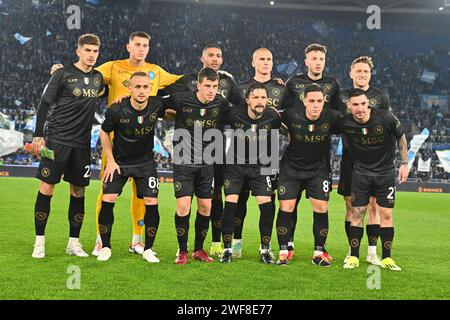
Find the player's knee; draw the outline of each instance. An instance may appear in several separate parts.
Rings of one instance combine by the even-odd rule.
[[[200,213],[204,215],[209,215],[211,210],[211,200],[198,200],[197,206]]]
[[[291,201],[280,201],[280,210],[284,211],[285,212],[293,212],[295,208],[295,200]]]
[[[388,225],[392,224],[392,211],[390,210],[380,210],[380,221],[382,225]]]
[[[258,204],[262,204],[271,202],[272,200],[270,196],[256,196],[256,200]]]
[[[106,202],[115,203],[115,202],[117,199],[118,198],[118,194],[104,194],[103,197],[103,201]]]
[[[228,202],[237,203],[240,198],[238,195],[234,194],[230,195],[228,195],[225,197],[225,201]]]
[[[144,201],[145,205],[157,205],[158,203],[157,198],[145,197],[144,196]]]
[[[180,216],[186,216],[189,214],[190,210],[191,202],[190,204],[190,199],[178,199],[177,204],[177,214]]]
[[[40,187],[39,192],[44,195],[51,196],[53,193],[55,185],[46,183],[42,181]]]
[[[71,197],[72,196],[77,198],[81,198],[85,196],[85,187],[73,185],[71,183],[70,188]]]

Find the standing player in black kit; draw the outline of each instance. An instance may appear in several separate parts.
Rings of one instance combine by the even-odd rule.
[[[93,69],[99,54],[100,40],[95,34],[84,34],[78,38],[78,47],[76,51],[79,60],[75,63],[56,71],[45,88],[38,109],[35,132],[32,144],[34,153],[39,154],[41,148],[45,146],[54,151],[55,161],[46,158],[42,158],[36,176],[41,182],[35,205],[35,220],[36,238],[32,258],[45,258],[45,229],[50,212],[50,204],[55,185],[60,182],[61,177],[64,173],[64,180],[70,183],[70,190],[69,219],[70,231],[69,240],[66,251],[67,254],[82,257],[89,256],[83,251],[79,238],[81,228],[84,217],[85,187],[89,184],[91,159],[90,146],[92,124],[94,119],[96,100],[103,88],[102,83],[102,75]],[[48,109],[54,105],[54,112],[47,118]],[[44,133],[44,124],[48,119],[48,125]]]
[[[325,46],[318,44],[310,44],[305,50],[305,64],[307,68],[307,73],[293,76],[287,81],[286,85],[293,97],[296,98],[303,104],[304,92],[305,87],[309,84],[315,83],[321,86],[324,92],[325,98],[325,102],[324,107],[339,110],[339,94],[340,88],[336,79],[323,73],[325,67],[327,50]],[[294,254],[294,235],[297,219],[297,208],[295,208],[292,216],[293,220],[293,224],[292,233],[290,237],[288,248],[288,259],[291,260]],[[324,254],[330,262],[332,258],[327,252],[324,247]],[[327,162],[330,167],[330,161],[328,158]],[[331,176],[330,178],[330,189],[331,187]],[[298,201],[301,195],[301,194],[299,194]]]
[[[348,235],[348,239],[351,250],[351,254],[344,264],[344,268],[351,269],[359,266],[359,250],[364,231],[362,224],[371,195],[375,195],[380,215],[380,235],[382,246],[382,256],[381,267],[396,271],[402,270],[391,257],[391,250],[394,237],[394,230],[392,217],[396,191],[395,170],[395,147],[397,143],[402,162],[399,171],[398,179],[400,183],[405,182],[408,176],[407,141],[398,119],[389,110],[375,109],[369,108],[369,100],[363,90],[355,88],[349,91],[347,106],[352,112],[338,121],[336,132],[342,133],[347,137],[349,151],[354,161],[351,186],[351,194],[353,213]]]
[[[377,109],[392,110],[389,99],[383,90],[370,86],[371,72],[374,66],[371,57],[366,56],[362,56],[355,59],[350,66],[350,77],[353,81],[353,88],[363,89],[369,101],[369,106],[373,109]],[[344,198],[346,206],[345,225],[345,229],[347,236],[350,226],[352,216],[351,195],[351,180],[354,163],[348,149],[348,141],[344,135],[338,192]],[[368,210],[368,219],[366,227],[366,231],[369,244],[366,261],[372,264],[381,266],[381,261],[376,252],[380,229],[380,217],[377,211],[376,199],[371,195]],[[340,98],[341,106],[340,110],[343,115],[350,112],[347,108],[348,94],[351,89],[341,91]],[[349,257],[351,252],[349,247],[347,257]]]
[[[159,183],[156,166],[153,156],[154,138],[154,130],[157,120],[164,115],[165,107],[160,97],[149,97],[152,87],[148,74],[144,72],[135,72],[129,79],[129,90],[131,97],[114,104],[107,110],[100,135],[103,148],[107,161],[103,178],[103,198],[98,220],[99,229],[102,242],[102,248],[96,260],[107,261],[111,256],[111,236],[114,219],[113,209],[116,201],[128,179],[133,178],[136,184],[138,198],[143,198],[146,210],[144,215],[145,231],[145,245],[142,257],[148,262],[158,264],[159,260],[152,249],[160,221],[157,198],[159,189]],[[114,133],[114,141],[111,141],[110,132]]]
[[[266,48],[258,48],[253,54],[252,65],[255,71],[254,77],[238,84],[240,89],[242,98],[245,99],[249,86],[255,83],[263,84],[267,90],[267,107],[273,107],[281,112],[289,95],[287,88],[282,84],[280,84],[280,79],[272,79],[273,60],[273,56],[270,50]],[[242,192],[239,195],[239,200],[235,215],[235,225],[233,241],[232,245],[233,257],[240,258],[242,254],[242,237],[244,221],[247,213],[247,202],[250,195],[249,187],[244,185]],[[272,177],[272,185],[274,192],[277,188],[277,174]],[[275,196],[273,195],[272,200],[275,201]],[[286,136],[280,136],[281,140]],[[281,151],[280,147],[280,156],[282,156]]]
[[[216,44],[208,44],[203,50],[200,59],[204,68],[210,68],[216,71],[219,76],[219,81],[217,93],[230,103],[236,105],[242,102],[239,89],[232,75],[229,73],[220,69],[223,63],[223,56],[221,48]],[[223,180],[223,165],[219,164],[214,164],[214,179],[215,187],[212,202],[211,213],[210,217],[212,233],[212,242],[210,250],[210,255],[214,255],[219,257],[223,254],[223,249],[221,245],[221,220],[223,212],[222,192]],[[181,92],[193,92],[197,91],[198,73],[191,73],[184,76],[172,85],[166,88],[166,92],[170,94],[177,94]]]
[[[296,205],[298,194],[305,190],[308,194],[313,210],[313,222],[314,250],[312,263],[321,266],[330,266],[330,260],[324,253],[324,246],[327,239],[329,227],[328,218],[328,203],[331,186],[329,180],[330,172],[327,163],[330,151],[330,138],[333,128],[340,116],[338,112],[329,108],[324,108],[325,99],[323,90],[318,84],[312,84],[305,87],[303,103],[305,107],[293,106],[284,111],[281,120],[287,126],[291,139],[280,166],[278,197],[280,201],[280,207],[277,219],[277,232],[280,248],[279,258],[277,265],[288,265],[288,242],[293,226],[291,217]]]
[[[201,136],[195,135],[196,131],[202,130],[202,134],[206,134],[209,129],[219,129],[222,116],[229,107],[229,103],[218,94],[219,76],[215,70],[210,68],[204,68],[198,73],[197,91],[172,96],[171,102],[176,112],[174,142],[174,187],[177,200],[177,210],[175,216],[175,223],[179,246],[179,253],[176,260],[176,264],[188,264],[188,238],[191,201],[194,193],[197,197],[198,210],[195,225],[195,243],[192,258],[205,262],[212,262],[213,260],[203,249],[203,244],[208,231],[211,208],[211,201],[214,189],[214,165],[206,162],[203,156],[205,150],[212,142],[207,141]],[[190,151],[189,160],[175,150]],[[182,135],[182,132],[187,133],[188,137]],[[177,140],[176,135],[180,135]]]
[[[271,198],[273,191],[271,177],[272,173],[269,167],[272,163],[264,164],[261,157],[278,157],[278,148],[275,155],[267,151],[272,150],[271,130],[278,130],[281,125],[278,113],[268,106],[267,90],[263,84],[255,83],[249,86],[246,95],[247,107],[232,107],[225,116],[225,122],[235,130],[232,139],[231,145],[228,151],[233,153],[233,164],[228,164],[230,156],[227,156],[227,163],[225,167],[224,180],[225,203],[222,227],[222,233],[224,245],[224,252],[221,258],[221,263],[230,263],[232,258],[232,243],[235,220],[235,213],[240,193],[244,184],[248,185],[252,193],[256,198],[260,211],[260,223],[259,221],[261,247],[260,252],[261,261],[266,264],[274,263],[269,251],[275,211],[275,204]],[[244,147],[240,150],[239,145]]]

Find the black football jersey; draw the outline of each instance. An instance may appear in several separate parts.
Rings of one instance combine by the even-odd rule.
[[[304,98],[304,90],[306,86],[310,84],[315,83],[319,85],[323,88],[325,97],[325,106],[338,111],[340,106],[339,101],[339,97],[340,87],[338,82],[335,78],[324,75],[321,79],[317,80],[313,80],[309,78],[307,74],[300,74],[291,77],[286,83],[286,87],[289,89],[291,96],[296,98],[302,102]]]
[[[224,119],[224,123],[230,126],[233,134],[228,153],[232,152],[232,155],[227,154],[227,163],[229,163],[229,159],[233,158],[233,164],[256,167],[261,166],[270,166],[270,163],[264,163],[268,161],[261,161],[263,156],[270,157],[272,148],[271,130],[279,130],[281,123],[278,113],[271,108],[267,107],[260,118],[256,119],[252,119],[248,114],[247,107],[239,106],[240,107],[230,108],[226,114]],[[275,155],[278,157],[278,148]],[[252,142],[254,147],[249,147]]]
[[[45,134],[45,137],[55,142],[74,147],[90,148],[91,132],[96,106],[96,100],[103,90],[103,79],[101,73],[95,70],[86,73],[71,64],[56,71],[47,84],[44,90],[39,108],[44,104],[47,106],[53,106],[52,113],[47,119],[48,123]],[[47,114],[40,114],[38,109],[38,115],[36,123],[35,137],[40,137],[44,136],[43,128]]]
[[[239,104],[242,102],[240,94],[239,89],[232,75],[227,72],[220,70],[218,72],[219,76],[218,95],[222,96],[224,99],[233,104]],[[197,82],[198,74],[194,73],[189,74],[185,75],[173,84],[165,88],[164,92],[171,95],[176,94],[187,92],[193,92],[197,91]]]
[[[194,166],[202,166],[207,165],[203,156],[206,147],[212,143],[202,138],[208,129],[215,129],[220,130],[221,126],[221,121],[225,112],[229,107],[229,103],[218,94],[213,101],[205,104],[199,101],[196,92],[190,92],[179,95],[171,95],[169,105],[174,108],[176,112],[175,125],[175,131],[173,143],[174,147],[174,162],[178,164]],[[183,143],[183,148],[190,148],[190,160],[177,163],[184,154],[176,154],[175,149],[179,143]],[[190,135],[190,141],[184,141],[184,138],[179,139],[178,133],[183,134],[182,129]],[[196,134],[201,129],[202,135]]]
[[[389,98],[386,93],[382,90],[378,88],[374,87],[370,87],[364,92],[369,100],[369,105],[371,108],[388,110],[392,111],[392,109]],[[348,95],[351,89],[347,89],[340,92],[340,104],[339,111],[343,114],[348,113],[347,109]]]
[[[319,118],[313,121],[307,118],[305,108],[288,108],[282,115],[282,122],[287,126],[290,136],[290,142],[283,157],[283,161],[287,161],[295,168],[302,170],[314,169],[324,167],[328,168],[328,161],[330,157],[330,136],[337,121],[342,116],[336,111],[328,108],[324,108]]]
[[[279,84],[276,80],[272,79],[260,84],[262,84],[267,88],[268,96],[268,101],[267,105],[270,107],[274,107],[278,110],[283,110],[286,104],[289,97],[289,93],[287,87]],[[257,82],[254,78],[239,83],[239,87],[241,94],[242,100],[245,100],[247,92],[249,86]]]
[[[115,161],[121,166],[133,166],[153,161],[154,135],[155,126],[159,117],[164,116],[165,110],[165,106],[162,99],[158,97],[149,97],[147,107],[139,112],[131,106],[130,98],[124,100],[120,103],[111,105],[107,110],[105,114],[105,120],[102,125],[102,130],[106,132],[114,132],[113,147],[113,153]]]
[[[354,160],[354,170],[366,175],[386,175],[393,174],[395,170],[394,162],[395,158],[396,141],[404,134],[400,121],[389,110],[375,109],[371,109],[371,114],[368,122],[364,124],[359,123],[354,119],[352,114],[348,114],[337,122],[336,133],[343,133],[345,139],[347,138],[349,152]]]

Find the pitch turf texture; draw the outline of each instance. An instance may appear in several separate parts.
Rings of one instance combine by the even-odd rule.
[[[171,184],[161,184],[159,203],[161,222],[154,247],[162,262],[158,264],[145,263],[140,256],[129,253],[127,249],[132,233],[129,210],[131,189],[128,184],[115,207],[115,221],[112,240],[113,255],[109,262],[99,262],[92,256],[85,258],[69,257],[65,253],[68,235],[67,209],[69,200],[67,183],[58,184],[52,200],[52,208],[46,233],[46,258],[41,260],[31,258],[34,240],[34,224],[33,209],[39,183],[36,179],[18,178],[1,178],[0,183],[0,249],[0,299],[255,299],[450,299],[450,268],[447,257],[450,247],[450,195],[442,194],[398,193],[394,215],[395,235],[393,254],[403,271],[397,273],[380,269],[380,289],[368,289],[367,282],[375,284],[373,277],[376,273],[368,273],[368,264],[364,261],[367,248],[367,236],[363,240],[360,268],[353,270],[342,269],[342,262],[347,250],[343,221],[344,205],[341,198],[333,191],[330,203],[330,231],[326,249],[335,257],[332,268],[321,268],[311,264],[313,240],[312,231],[312,211],[308,202],[302,201],[299,212],[299,221],[295,237],[296,245],[295,258],[287,267],[271,266],[260,264],[257,249],[259,245],[258,228],[259,213],[254,199],[249,200],[249,212],[245,222],[243,256],[229,265],[223,265],[216,260],[213,264],[206,264],[190,259],[189,264],[184,266],[174,264],[177,242],[174,227],[174,215],[176,203]],[[91,252],[95,239],[95,206],[99,182],[92,181],[86,192],[86,216],[81,235],[81,240],[87,252]],[[80,290],[68,290],[67,285],[71,266],[77,266],[81,272]],[[192,249],[194,232],[192,215],[188,247]],[[210,233],[204,247],[210,248]],[[275,232],[272,243],[277,247]]]

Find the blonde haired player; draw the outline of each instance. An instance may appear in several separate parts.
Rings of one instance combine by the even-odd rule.
[[[109,61],[96,68],[103,76],[103,83],[108,86],[109,91],[108,102],[109,106],[116,100],[121,97],[129,95],[128,88],[130,78],[133,73],[141,71],[147,73],[151,81],[152,90],[150,92],[150,96],[156,96],[159,89],[162,89],[178,80],[182,76],[170,74],[159,66],[145,61],[148,54],[151,37],[147,33],[138,31],[131,34],[127,46],[127,50],[130,55],[128,59]],[[133,253],[142,254],[144,250],[144,245],[142,241],[142,236],[144,228],[144,223],[145,205],[143,199],[137,198],[136,185],[133,180],[132,186],[133,194],[131,202],[131,213],[133,225],[133,231],[132,242],[128,250]],[[96,256],[101,248],[101,241],[97,223],[97,238],[95,247],[92,254]],[[100,211],[103,195],[102,188],[98,194],[96,211],[97,219]],[[106,162],[105,154],[102,152],[102,166],[100,174],[102,178]],[[60,65],[53,65],[52,72],[62,66]]]

